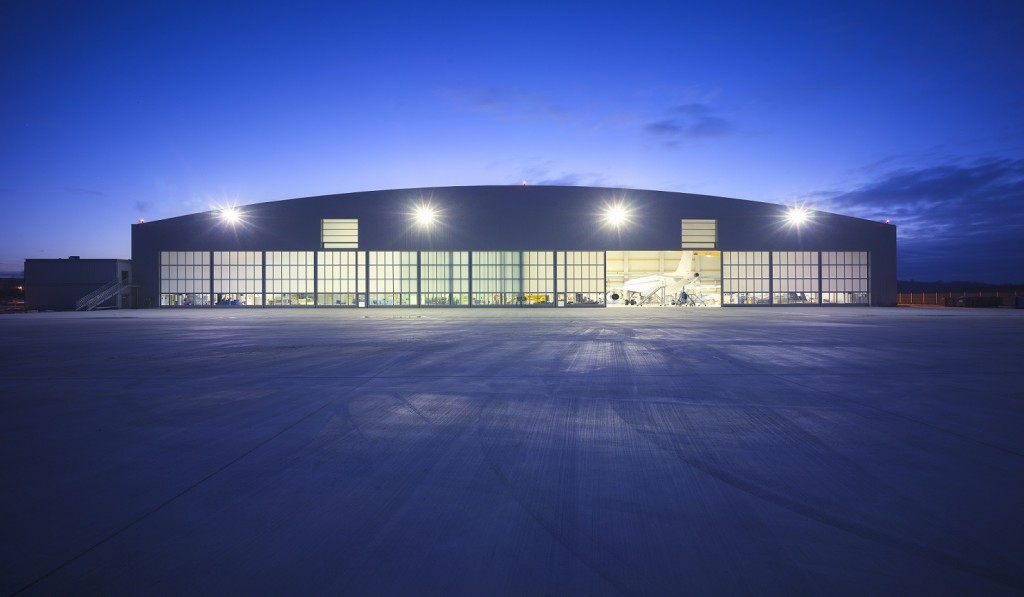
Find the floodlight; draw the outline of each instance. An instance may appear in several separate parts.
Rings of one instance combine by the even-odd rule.
[[[417,223],[422,226],[430,225],[436,221],[436,211],[431,207],[427,205],[422,205],[415,208],[414,217]]]
[[[620,204],[616,204],[608,207],[605,213],[605,219],[607,223],[614,227],[618,227],[627,221],[628,212],[624,206]]]
[[[233,206],[225,207],[220,210],[220,216],[223,221],[228,224],[235,225],[241,221],[241,213],[239,209]]]
[[[785,217],[787,222],[789,225],[799,227],[808,221],[811,216],[809,210],[803,207],[795,206],[788,209]]]

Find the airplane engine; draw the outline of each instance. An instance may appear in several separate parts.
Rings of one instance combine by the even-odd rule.
[[[611,291],[613,292],[608,293],[608,297],[607,297],[609,301],[619,301],[622,297],[620,293],[616,291]]]

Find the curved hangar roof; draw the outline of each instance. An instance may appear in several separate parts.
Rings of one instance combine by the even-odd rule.
[[[133,225],[133,259],[150,250],[314,250],[320,248],[322,219],[359,219],[359,250],[668,250],[680,248],[680,222],[684,219],[716,219],[719,250],[846,250],[891,251],[895,262],[895,226],[826,212],[813,212],[809,221],[798,227],[786,224],[788,206],[712,196],[658,191],[591,187],[523,186],[516,185],[418,188],[349,193],[286,200],[239,206],[241,222],[229,226],[213,211]],[[607,224],[606,211],[615,204],[625,208],[628,220],[617,227]],[[414,214],[418,206],[430,206],[437,215],[429,226],[417,226]]]

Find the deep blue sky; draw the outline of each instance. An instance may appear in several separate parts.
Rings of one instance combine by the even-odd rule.
[[[1024,283],[1024,2],[975,0],[960,2],[550,2],[322,2],[63,2],[0,0],[0,272],[19,271],[26,257],[130,257],[130,223],[201,211],[216,205],[398,187],[516,183],[600,185],[702,193],[812,207],[872,219],[890,219],[898,226],[901,278]]]

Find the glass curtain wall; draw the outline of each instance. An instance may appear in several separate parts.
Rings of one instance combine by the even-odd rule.
[[[172,252],[161,252],[161,283],[160,306],[208,306],[210,302],[210,253],[205,251]]]
[[[515,305],[522,304],[521,283],[521,265],[520,252],[498,251],[488,251],[484,252],[472,252],[472,305]]]
[[[266,251],[265,256],[265,294],[266,305],[297,306],[310,306],[314,304],[314,260],[312,251]]]
[[[600,251],[561,251],[557,253],[556,282],[558,293],[557,303],[561,305],[603,305],[605,300],[605,253]]]
[[[426,305],[600,305],[605,303],[606,253],[597,251],[368,252],[351,250],[316,251],[165,251],[160,253],[160,306],[255,305],[282,306]],[[813,304],[870,305],[870,253],[862,251],[804,252],[721,251],[721,287],[722,305]],[[699,258],[704,299],[717,293],[717,252],[694,252]],[[626,260],[613,252],[612,264],[624,269]]]
[[[819,277],[819,254],[815,252],[802,252],[784,251],[782,252],[772,252],[773,304],[820,304]]]
[[[469,278],[468,265],[468,252],[420,252],[420,282],[421,304],[426,305],[468,305]]]
[[[365,270],[367,253],[359,251],[318,251],[317,256],[317,306],[356,306],[361,298],[365,304],[366,282]]]
[[[419,294],[417,252],[387,251],[370,251],[369,256],[369,305],[405,306],[418,305],[418,292]]]
[[[215,251],[213,255],[213,287],[214,301],[216,305],[244,305],[257,306],[263,304],[263,260],[262,251]]]
[[[529,251],[522,253],[522,281],[523,303],[527,305],[554,305],[554,252]]]
[[[722,303],[729,305],[770,305],[770,264],[768,252],[746,251],[727,251],[722,253]]]
[[[869,275],[869,256],[867,252],[821,252],[821,270],[822,304],[849,304],[866,305],[870,304]]]

